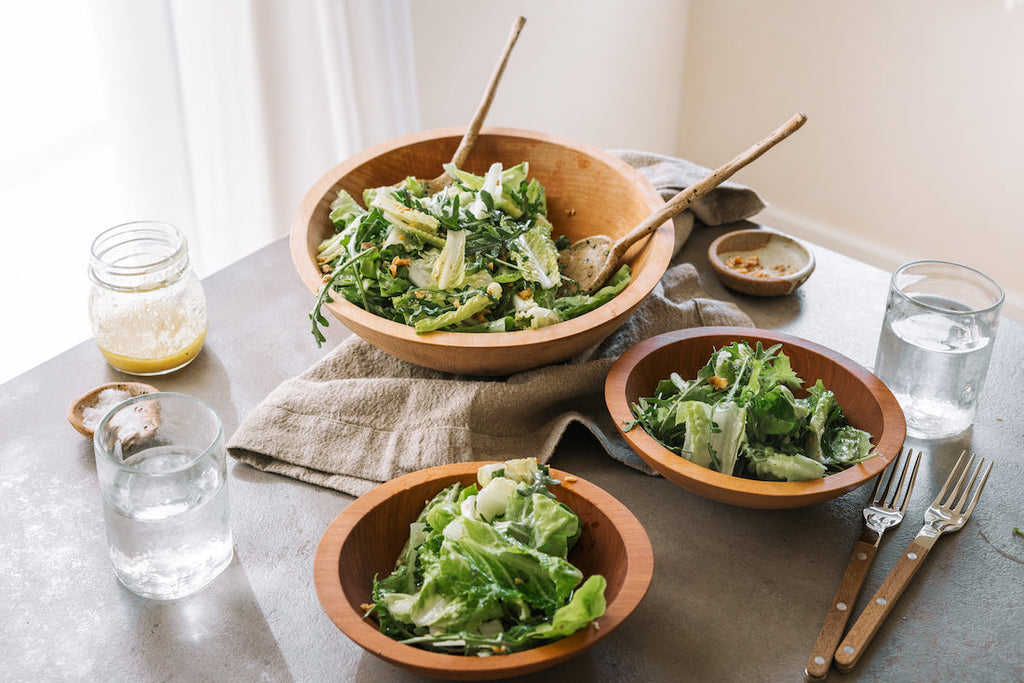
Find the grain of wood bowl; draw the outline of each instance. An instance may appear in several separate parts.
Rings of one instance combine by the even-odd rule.
[[[713,241],[709,248],[708,254],[711,265],[719,280],[729,288],[752,296],[769,297],[791,294],[810,277],[815,268],[815,260],[812,252],[795,239],[779,232],[765,229],[745,229],[724,234]]]
[[[503,678],[541,670],[579,655],[618,627],[642,601],[653,574],[653,552],[648,536],[635,516],[618,500],[592,483],[553,468],[549,473],[563,484],[551,488],[558,499],[578,514],[582,524],[582,535],[567,557],[587,576],[600,573],[607,581],[605,614],[592,625],[562,639],[529,650],[487,657],[465,656],[433,652],[402,644],[381,633],[375,622],[364,617],[363,604],[370,602],[373,577],[389,575],[409,534],[409,526],[435,494],[456,481],[467,485],[475,481],[481,461],[434,467],[402,476],[375,488],[348,505],[329,526],[318,545],[314,562],[314,585],[323,610],[343,633],[370,653],[391,664],[422,675],[459,680],[479,680]]]
[[[878,475],[901,450],[906,436],[905,417],[893,394],[877,377],[854,361],[826,347],[789,335],[759,329],[735,327],[708,327],[671,332],[653,337],[628,350],[613,365],[606,380],[605,393],[606,404],[619,429],[634,417],[630,406],[640,398],[653,396],[658,382],[676,371],[684,378],[692,378],[707,362],[713,352],[736,341],[745,340],[753,346],[759,341],[766,347],[780,343],[794,370],[808,387],[819,378],[832,391],[850,424],[871,434],[877,456],[842,471],[816,480],[800,482],[762,481],[724,474],[697,465],[666,448],[640,426],[622,432],[625,439],[643,460],[670,481],[692,493],[730,505],[751,508],[794,508],[825,502],[854,490]]]
[[[632,268],[632,282],[610,302],[583,316],[541,329],[494,333],[432,332],[418,335],[413,328],[375,315],[339,296],[325,307],[350,330],[379,349],[414,364],[456,374],[499,376],[563,361],[602,341],[621,326],[659,281],[670,261],[675,231],[668,220],[648,240],[634,246],[623,259]],[[634,168],[598,148],[551,135],[514,128],[483,128],[465,165],[467,170],[481,175],[496,160],[507,167],[529,161],[529,173],[545,186],[553,236],[565,235],[572,243],[588,235],[605,234],[614,239],[628,231],[665,203],[654,189]],[[319,291],[323,275],[316,263],[317,246],[335,231],[328,217],[330,203],[342,188],[359,200],[364,189],[397,183],[410,175],[426,179],[437,176],[443,164],[449,161],[463,134],[462,127],[420,132],[372,147],[334,167],[313,185],[299,205],[290,229],[290,247],[295,268],[311,292]]]

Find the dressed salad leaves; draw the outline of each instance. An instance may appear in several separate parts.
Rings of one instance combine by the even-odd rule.
[[[399,185],[369,189],[363,193],[364,210],[348,192],[340,190],[329,212],[336,233],[318,246],[318,264],[325,275],[311,317],[313,334],[319,346],[325,339],[320,328],[329,324],[321,309],[336,293],[373,314],[414,327],[418,334],[438,330],[469,332],[499,332],[541,328],[584,314],[611,300],[629,284],[631,270],[624,264],[602,289],[590,296],[572,285],[558,268],[558,246],[552,236],[544,187],[534,178],[529,178],[527,161],[507,169],[497,162],[481,177],[447,164],[443,167],[454,180],[448,187],[428,197],[424,184],[411,176]]]
[[[693,380],[685,380],[676,373],[658,383],[654,397],[642,398],[631,406],[636,419],[625,426],[627,430],[639,424],[668,449],[701,466],[727,474],[767,480],[798,481],[817,479],[873,457],[869,434],[848,424],[832,392],[825,388],[820,379],[807,389],[807,397],[796,398],[792,391],[803,386],[779,343],[765,350],[759,341],[754,349],[745,341],[737,341],[715,352]]]
[[[476,483],[464,488],[458,482],[437,493],[410,527],[410,535],[389,577],[374,580],[368,613],[376,616],[382,633],[407,644],[451,654],[486,656],[524,650],[572,634],[604,614],[606,580],[598,574],[586,578],[566,558],[581,533],[578,515],[554,498],[547,486],[559,484],[534,457],[481,466]]]

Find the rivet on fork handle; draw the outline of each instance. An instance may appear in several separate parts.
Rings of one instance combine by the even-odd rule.
[[[901,453],[888,468],[879,474],[869,499],[869,506],[864,510],[865,528],[860,539],[855,547],[804,670],[805,681],[824,681],[832,664],[834,654],[876,552],[883,533],[901,522],[913,490],[921,455],[911,450],[905,454]],[[884,479],[886,487],[879,492]]]
[[[877,591],[836,651],[835,656],[835,666],[840,671],[846,673],[853,669],[885,619],[891,611],[929,552],[930,548],[914,541],[908,547]]]
[[[990,462],[972,496],[971,492],[982,471],[984,459],[979,462],[968,481],[968,476],[974,461],[973,455],[961,468],[965,454],[958,460],[938,495],[925,513],[926,523],[916,538],[912,541],[883,582],[836,651],[834,660],[837,669],[845,673],[852,670],[909,583],[920,567],[939,535],[959,530],[963,527],[979,499],[991,470]],[[943,503],[943,496],[955,480],[955,485]],[[967,479],[966,487],[962,488]]]

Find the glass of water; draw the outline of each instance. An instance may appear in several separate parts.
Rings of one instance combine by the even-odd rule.
[[[989,277],[970,267],[943,261],[916,261],[902,266],[893,273],[875,364],[875,373],[893,392],[905,413],[908,436],[926,439],[946,438],[964,432],[972,423],[992,352],[1004,296],[1001,287]]]
[[[214,580],[229,565],[234,553],[230,526],[223,429],[219,417],[207,404],[191,396],[175,393],[156,393],[133,397],[115,407],[101,420],[94,433],[94,448],[110,556],[117,577],[127,589],[141,596],[157,599],[175,599],[194,593]]]

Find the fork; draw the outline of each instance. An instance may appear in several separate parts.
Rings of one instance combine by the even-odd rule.
[[[988,478],[992,465],[988,465],[978,485],[974,488],[985,462],[983,457],[976,465],[966,487],[962,486],[974,464],[974,454],[964,463],[966,450],[958,459],[938,495],[925,512],[925,525],[901,556],[842,642],[835,654],[836,667],[842,672],[849,672],[857,663],[874,636],[917,571],[940,535],[957,531],[963,527],[976,506]],[[943,497],[955,479],[956,483],[943,503]]]
[[[878,475],[870,497],[870,504],[864,509],[865,527],[853,552],[804,671],[806,681],[821,681],[826,678],[835,652],[849,618],[851,609],[855,602],[880,543],[883,532],[901,523],[913,489],[920,460],[920,452],[909,450],[904,458],[902,451],[890,466],[884,490],[878,495],[882,483],[886,476],[885,470]],[[911,461],[913,465],[905,490],[904,484]]]

